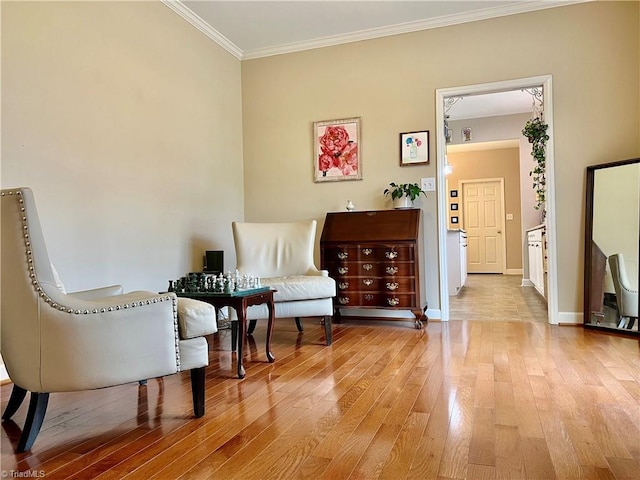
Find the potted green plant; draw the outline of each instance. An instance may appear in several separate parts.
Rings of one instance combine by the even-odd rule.
[[[544,206],[546,198],[546,144],[550,137],[547,133],[548,126],[541,118],[537,117],[527,121],[522,133],[532,145],[532,155],[535,165],[529,175],[532,177],[533,185],[536,195],[536,205],[533,206],[537,210],[542,209],[544,214]]]
[[[422,193],[426,197],[426,192],[422,190],[420,186],[416,183],[408,183],[396,184],[395,182],[391,182],[388,188],[385,189],[383,193],[385,196],[390,195],[394,204],[394,208],[412,208],[414,202]]]

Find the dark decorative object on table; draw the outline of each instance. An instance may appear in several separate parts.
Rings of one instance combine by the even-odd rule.
[[[204,272],[208,273],[212,273],[219,274],[223,272],[224,256],[224,251],[220,250],[214,251],[205,251],[205,259]]]

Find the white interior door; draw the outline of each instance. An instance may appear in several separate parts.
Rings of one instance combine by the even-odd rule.
[[[491,179],[480,181],[462,181],[463,209],[463,224],[468,236],[467,263],[469,273],[505,273],[505,254],[503,217],[504,207],[503,181]]]

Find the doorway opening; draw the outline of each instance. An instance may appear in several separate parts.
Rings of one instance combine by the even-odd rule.
[[[547,265],[547,321],[552,324],[558,324],[556,235],[555,222],[554,168],[553,133],[552,82],[551,75],[498,82],[441,89],[436,90],[436,124],[438,221],[440,296],[440,312],[442,321],[448,321],[450,316],[447,255],[447,234],[451,224],[450,202],[447,197],[451,193],[447,183],[447,173],[451,168],[447,159],[447,140],[451,138],[452,132],[448,125],[447,108],[456,100],[497,93],[528,89],[541,89],[544,99],[542,114],[547,125],[550,138],[547,144],[546,173],[546,199],[544,221],[546,228],[546,244],[548,256]],[[474,134],[472,128],[461,128],[462,141],[470,141]],[[526,233],[523,227],[522,235],[526,240]]]

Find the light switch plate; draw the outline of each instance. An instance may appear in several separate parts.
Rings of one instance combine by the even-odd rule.
[[[512,213],[507,213],[506,216],[506,220],[513,220],[514,216]]]
[[[436,190],[435,185],[435,178],[433,177],[429,177],[427,178],[422,178],[421,181],[421,189],[426,192],[427,191],[434,191]]]

